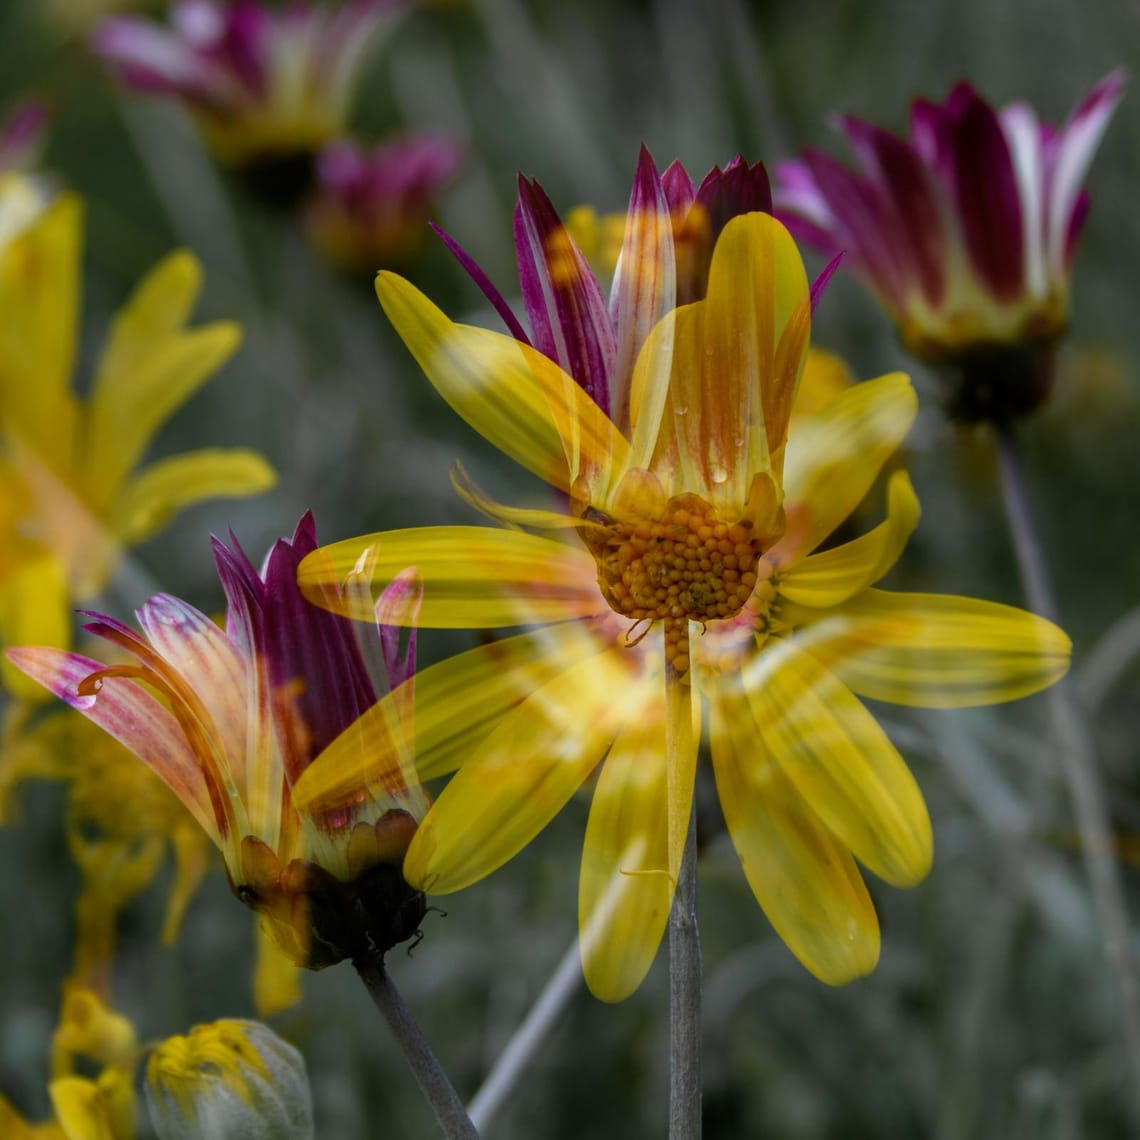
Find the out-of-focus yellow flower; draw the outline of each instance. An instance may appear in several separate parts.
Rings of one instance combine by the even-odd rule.
[[[61,1016],[52,1042],[52,1078],[49,1088],[55,1120],[32,1125],[0,1096],[0,1135],[7,1140],[134,1140],[138,1109],[131,1076],[139,1054],[135,1032],[129,1020],[104,1004],[96,994],[81,986],[69,985],[65,988]],[[94,1067],[99,1070],[96,1076],[79,1075]]]
[[[69,644],[71,603],[101,592],[114,571],[123,550],[155,534],[177,511],[209,497],[251,495],[271,487],[276,476],[264,458],[250,450],[209,448],[164,458],[138,471],[136,467],[159,428],[234,352],[241,336],[238,327],[228,322],[186,327],[201,286],[201,267],[189,252],[171,254],[148,275],[116,317],[97,366],[89,397],[80,401],[71,388],[79,325],[81,205],[73,195],[63,195],[0,244],[0,643]],[[22,697],[40,693],[4,663],[4,683]]]
[[[260,1023],[243,1020],[222,1020],[196,1027],[187,1035],[170,1038],[152,1052],[147,1067],[146,1096],[159,1140],[200,1140],[205,1137],[243,1137],[249,1140],[311,1140],[313,1129],[311,1098],[303,1058],[297,1050]]]
[[[109,972],[114,953],[117,916],[125,905],[155,878],[168,849],[174,856],[176,870],[161,938],[169,945],[176,937],[185,909],[207,867],[211,845],[187,810],[162,782],[116,741],[73,711],[42,718],[25,727],[26,708],[11,715],[0,755],[0,824],[10,816],[8,801],[17,786],[26,779],[62,780],[68,786],[68,839],[71,853],[83,876],[83,889],[77,905],[75,980],[106,996],[109,992]]]
[[[810,334],[811,293],[798,251],[787,231],[766,213],[735,215],[722,227],[692,304],[676,305],[680,282],[673,217],[643,158],[609,308],[582,268],[545,309],[546,280],[532,273],[531,297],[564,361],[589,360],[613,311],[633,366],[610,368],[606,409],[588,395],[581,380],[525,341],[454,323],[406,281],[382,272],[376,288],[388,316],[439,393],[481,434],[565,495],[563,510],[515,508],[493,502],[459,472],[457,488],[501,527],[430,527],[366,536],[321,549],[301,563],[300,582],[310,597],[358,619],[371,611],[328,589],[372,550],[376,586],[413,564],[424,580],[421,627],[534,628],[428,669],[416,679],[416,762],[424,779],[457,770],[413,838],[403,869],[409,881],[438,894],[460,889],[496,869],[531,841],[596,770],[600,770],[587,823],[579,892],[579,921],[585,978],[597,996],[618,1001],[640,985],[663,936],[689,825],[701,722],[706,713],[713,768],[726,821],[752,890],[782,938],[813,974],[834,985],[870,972],[879,957],[879,927],[858,863],[892,885],[911,886],[926,875],[932,858],[931,824],[920,792],[903,759],[858,696],[916,706],[959,707],[1015,699],[1051,684],[1068,669],[1070,641],[1057,626],[1017,609],[961,597],[886,592],[873,588],[898,560],[920,514],[906,473],[891,477],[886,521],[832,550],[820,547],[856,508],[912,425],[917,399],[907,377],[897,373],[851,387],[788,429]],[[359,762],[335,746],[314,762],[294,788],[295,803],[335,812],[363,775]],[[383,700],[363,721],[381,747],[389,710]]]

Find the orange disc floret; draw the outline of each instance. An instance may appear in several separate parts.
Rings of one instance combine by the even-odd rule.
[[[730,618],[737,614],[747,601],[757,580],[756,567],[763,549],[748,520],[729,524],[719,520],[712,505],[693,493],[670,498],[660,519],[628,523],[599,516],[598,526],[583,528],[583,539],[597,561],[599,586],[613,610],[636,621],[693,621],[703,623]]]

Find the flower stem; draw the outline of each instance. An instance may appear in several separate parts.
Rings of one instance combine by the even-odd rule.
[[[506,1099],[582,983],[582,971],[578,942],[574,940],[533,1006],[511,1038],[469,1105],[470,1116],[476,1127],[485,1128]]]
[[[666,674],[666,753],[669,811],[670,865],[675,867],[674,848],[683,847],[669,921],[670,999],[670,1091],[669,1140],[700,1140],[702,1128],[701,1045],[701,958],[697,909],[697,866],[695,804],[692,799],[691,760],[694,744],[692,737],[692,693],[688,676],[679,676],[670,662]],[[678,623],[683,632],[677,648],[688,659],[688,622]],[[688,806],[686,819],[671,818],[682,813],[681,802]],[[679,786],[687,780],[688,789]]]
[[[458,1095],[386,971],[382,963],[359,961],[354,964],[375,1005],[384,1018],[407,1061],[445,1136],[450,1140],[478,1140],[478,1133]]]
[[[1104,785],[1097,765],[1092,737],[1071,679],[1066,677],[1046,692],[1062,768],[1070,796],[1087,875],[1104,942],[1106,957],[1115,981],[1133,1115],[1140,1123],[1140,993],[1131,947],[1130,927],[1123,892],[1113,856]],[[1012,428],[997,429],[997,448],[1003,501],[1027,600],[1031,608],[1055,623],[1059,619],[1058,607],[1034,522],[1027,486]]]

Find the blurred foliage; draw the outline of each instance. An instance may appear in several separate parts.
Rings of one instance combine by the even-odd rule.
[[[884,927],[883,961],[873,978],[836,992],[810,979],[767,927],[714,820],[701,869],[706,1009],[706,1137],[780,1140],[1114,1138],[1128,1135],[1113,994],[1039,697],[992,711],[917,714],[876,709],[916,771],[933,815],[938,846],[934,874],[916,890],[875,892]],[[1060,0],[835,0],[625,0],[475,0],[417,6],[372,61],[355,107],[360,130],[377,138],[396,127],[451,132],[467,142],[470,162],[437,214],[510,298],[517,290],[510,233],[516,169],[538,178],[559,207],[623,208],[640,142],[696,171],[739,153],[771,163],[808,143],[841,153],[825,122],[840,109],[901,129],[912,94],[940,95],[965,76],[995,103],[1025,97],[1055,121],[1111,67],[1140,65],[1140,7],[1117,0],[1090,5]],[[116,92],[87,53],[76,23],[57,22],[64,1],[6,0],[0,7],[0,107],[29,93],[48,97],[56,114],[44,166],[88,200],[85,355],[134,281],[171,247],[191,246],[207,269],[201,319],[238,318],[248,334],[241,353],[161,434],[158,455],[208,441],[261,449],[281,472],[279,489],[257,501],[199,506],[139,551],[100,605],[120,615],[158,587],[214,612],[221,603],[205,536],[231,527],[254,553],[312,508],[326,542],[390,525],[471,520],[447,481],[457,457],[493,492],[519,476],[442,405],[386,325],[367,280],[339,277],[315,259],[288,216],[267,213],[209,164],[186,120],[169,106]],[[1054,402],[1025,433],[1038,516],[1080,668],[1140,595],[1140,395],[1133,255],[1139,251],[1140,101],[1131,91],[1111,126],[1088,182],[1095,202],[1074,273],[1074,317]],[[584,798],[503,871],[427,916],[424,943],[391,971],[464,1095],[473,1092],[573,938]],[[47,1061],[60,981],[71,971],[78,873],[66,854],[64,795],[56,785],[26,784],[0,837],[0,1089],[31,1118],[47,1116]],[[663,955],[645,986],[621,1007],[606,1007],[580,992],[486,1136],[490,1139],[661,1136],[665,1132],[667,988]],[[219,873],[206,878],[173,951],[158,944],[171,870],[122,915],[113,993],[144,1039],[183,1031],[194,1022],[252,1012],[253,932]],[[987,440],[956,435],[927,399],[908,456],[926,516],[893,581],[902,586],[1020,600]],[[305,978],[305,1001],[273,1022],[307,1056],[322,1137],[428,1136],[432,1127],[413,1082],[346,967]],[[1140,665],[1124,666],[1093,709],[1133,912],[1140,910],[1138,737]],[[840,272],[819,311],[815,341],[844,353],[862,378],[908,368],[926,397],[933,386],[908,362],[874,303]],[[402,269],[447,311],[494,325],[493,314],[434,238]],[[427,661],[469,644],[462,635],[423,635]]]

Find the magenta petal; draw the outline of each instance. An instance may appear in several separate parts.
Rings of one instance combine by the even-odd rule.
[[[995,112],[969,88],[960,84],[948,100],[954,125],[952,187],[961,217],[964,239],[976,274],[999,300],[1010,301],[1019,297],[1024,281],[1024,228],[1020,196],[1007,140]]]
[[[609,386],[616,348],[613,327],[595,275],[539,184],[520,177],[514,228],[516,250],[522,295],[531,325],[534,346],[566,371],[604,412],[610,412]]]
[[[416,624],[424,592],[424,583],[414,569],[409,568],[396,577],[383,591],[375,606],[375,612],[389,688],[394,690],[410,679],[416,671]]]
[[[1081,185],[1109,122],[1123,94],[1128,79],[1124,70],[1116,70],[1101,80],[1083,100],[1048,146],[1050,157],[1047,172],[1049,210],[1047,222],[1048,257],[1053,267],[1066,269],[1084,218],[1078,215]]]
[[[502,296],[479,265],[463,248],[459,243],[435,223],[429,223],[430,227],[440,238],[448,249],[482,292],[503,321],[511,335],[520,342],[529,345],[531,341],[523,326]]]
[[[99,726],[142,760],[168,785],[209,834],[216,836],[219,831],[206,786],[192,749],[178,721],[161,702],[134,681],[122,677],[105,676],[94,695],[79,695],[79,685],[90,677],[105,673],[107,665],[78,654],[45,647],[22,647],[6,651],[12,664]]]
[[[810,288],[810,300],[811,312],[814,317],[820,299],[832,277],[837,270],[845,254],[842,250],[830,260],[813,282]]]
[[[1077,245],[1091,206],[1091,197],[1085,190],[1078,194],[1069,214],[1068,227],[1065,234],[1063,252],[1063,265],[1067,269],[1071,262],[1076,250]]]
[[[676,304],[676,270],[672,218],[656,167],[648,149],[642,145],[629,204],[622,248],[615,271],[610,301],[611,316],[617,331],[617,350],[611,398],[612,418],[621,426],[627,422],[629,394],[628,387],[638,353],[655,325]]]
[[[280,540],[273,546],[265,565],[263,623],[258,635],[269,665],[269,676],[275,688],[296,692],[296,704],[309,734],[308,756],[317,754],[376,702],[376,695],[356,640],[354,623],[306,600],[297,584],[297,570],[302,558],[317,548],[311,515],[302,519],[292,542]],[[290,779],[298,778],[299,772],[289,772]]]
[[[907,250],[912,271],[928,302],[935,306],[941,302],[947,285],[945,259],[947,240],[934,188],[926,166],[912,147],[888,132],[850,116],[840,118],[840,125],[865,166],[875,172],[879,184],[891,201],[902,239],[901,246]]]
[[[712,237],[714,242],[728,221],[739,215],[751,212],[772,213],[772,195],[767,171],[761,162],[751,165],[738,155],[722,170],[714,167],[702,181],[696,192],[696,199],[705,209],[710,220]]]
[[[835,160],[819,152],[808,150],[803,157],[835,220],[834,230],[835,244],[850,249],[860,268],[876,289],[899,309],[905,302],[908,280],[907,267],[909,254],[903,236],[892,222],[891,210],[883,198],[883,191],[877,185],[850,172]]]
[[[681,162],[675,159],[661,175],[661,185],[671,214],[675,217],[683,217],[691,206],[695,198],[695,189],[692,179]]]

